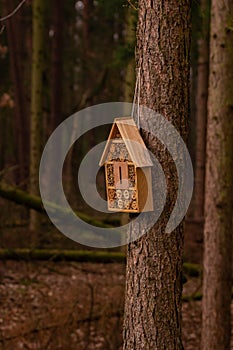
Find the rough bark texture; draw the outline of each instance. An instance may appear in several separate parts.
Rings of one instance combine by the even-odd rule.
[[[230,337],[231,333],[230,316],[231,291],[232,283],[231,277],[232,245],[233,181],[233,98],[233,33],[232,29],[233,7],[232,1],[228,0],[221,2],[212,0],[211,21],[210,60],[209,94],[208,105],[207,148],[206,183],[205,216],[204,241],[205,241],[204,258],[203,306],[202,350],[225,350],[230,349]]]
[[[161,164],[166,175],[168,195],[163,214],[155,226],[142,238],[128,245],[126,294],[124,326],[124,350],[142,350],[182,349],[181,334],[181,301],[182,285],[181,281],[183,242],[183,226],[181,225],[169,235],[164,231],[176,198],[177,184],[177,179],[173,161],[164,147],[149,136],[151,135],[143,132],[144,141],[148,147],[155,155]],[[158,112],[173,123],[182,136],[186,136],[189,105],[189,59],[190,37],[190,2],[170,0],[160,1],[150,0],[140,0],[139,5],[139,17],[137,39],[137,66],[141,68],[141,98],[140,103]],[[132,221],[132,231],[139,229]]]
[[[195,179],[195,189],[194,193],[195,209],[194,216],[199,219],[204,217],[204,213],[205,173],[206,135],[207,113],[208,86],[209,72],[209,25],[210,17],[209,19],[210,1],[208,0],[201,0],[200,7],[202,23],[202,28],[199,40],[198,41],[198,70],[197,85],[196,108],[196,146]]]
[[[30,190],[31,194],[38,195],[39,193],[39,165],[41,154],[41,145],[43,113],[43,85],[44,63],[44,51],[45,39],[44,35],[45,25],[45,0],[33,0],[33,41],[32,64],[32,74],[31,97],[31,113],[30,136]],[[30,214],[30,229],[35,230],[38,228],[39,220],[38,214],[33,211]]]

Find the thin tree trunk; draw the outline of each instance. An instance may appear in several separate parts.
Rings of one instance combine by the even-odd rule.
[[[163,146],[151,138],[150,134],[143,132],[144,141],[160,162],[166,175],[168,195],[166,205],[160,219],[150,231],[141,238],[128,246],[124,327],[124,350],[141,350],[182,349],[181,332],[181,301],[182,285],[181,281],[183,244],[183,228],[182,224],[171,233],[166,233],[165,228],[176,198],[177,180],[174,169],[174,164]],[[190,2],[170,0],[161,1],[141,0],[139,4],[139,18],[137,38],[137,66],[141,68],[141,104],[146,106],[156,111],[172,122],[184,138],[186,137],[189,105],[189,60],[190,38]],[[132,220],[132,231],[137,233],[138,227]]]
[[[128,63],[126,69],[125,76],[124,97],[124,101],[127,102],[131,102],[133,101],[135,77],[135,64],[133,56]],[[129,8],[126,14],[126,45],[130,47],[134,45],[136,37],[135,32],[136,15],[134,10],[131,8]]]
[[[232,260],[232,246],[233,182],[233,99],[233,52],[232,48],[233,38],[232,24],[233,8],[233,3],[229,0],[222,2],[212,0],[211,19],[210,60],[209,95],[208,104],[207,156],[206,175],[206,183],[204,244],[204,269],[203,292],[203,311],[202,344],[202,350],[230,350],[231,322],[231,316]]]
[[[90,47],[90,32],[91,18],[93,7],[93,0],[83,0],[84,7],[83,12],[83,37],[84,49],[85,53],[84,54],[84,58],[88,59],[88,55]]]
[[[38,181],[39,173],[39,165],[41,153],[42,122],[43,120],[43,80],[44,68],[45,30],[45,0],[33,0],[33,42],[32,65],[32,75],[31,98],[31,114],[30,137],[30,192],[34,195],[39,195],[39,185]],[[36,212],[32,211],[30,213],[30,229],[34,230],[38,229],[40,218]]]
[[[52,32],[51,43],[51,66],[50,70],[51,74],[51,78],[50,85],[51,83],[50,106],[50,114],[48,117],[48,128],[44,130],[48,138],[62,121],[62,114],[63,100],[62,96],[63,88],[63,30],[64,15],[63,17],[64,9],[64,1],[60,0],[53,0],[50,5],[50,7],[52,10],[52,23],[51,28]],[[54,157],[51,161],[46,170],[48,174],[54,172],[56,160]],[[60,154],[62,145],[61,142],[57,147],[57,154]],[[53,193],[53,189],[52,187],[47,190]],[[68,180],[69,185],[71,180]]]
[[[50,130],[51,133],[62,121],[62,73],[63,67],[62,63],[63,41],[63,8],[64,2],[61,0],[57,0],[53,2],[52,7],[53,11],[53,15],[52,19],[53,23],[52,30],[53,28],[52,46],[51,50],[52,56],[51,81],[51,109]]]
[[[201,35],[198,41],[198,69],[197,86],[196,109],[196,133],[197,137],[196,146],[195,178],[195,188],[194,192],[195,210],[194,214],[195,218],[200,219],[204,218],[204,213],[205,173],[206,135],[207,113],[208,86],[209,72],[209,22],[210,0],[201,0],[200,7],[202,22],[202,26]]]
[[[22,57],[21,53],[22,47],[22,30],[19,24],[19,12],[14,17],[6,21],[9,51],[10,61],[10,68],[11,77],[13,85],[14,97],[15,107],[14,105],[15,113],[15,136],[17,148],[16,149],[16,157],[19,168],[17,172],[17,183],[24,184],[27,179],[28,173],[28,140],[29,136],[28,131],[27,118],[25,104],[25,97],[23,84],[22,67]],[[4,3],[5,12],[10,13],[14,8],[14,4],[12,0],[5,0]]]

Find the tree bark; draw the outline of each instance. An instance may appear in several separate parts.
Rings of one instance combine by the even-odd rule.
[[[195,209],[194,214],[195,218],[199,219],[204,217],[204,213],[205,173],[206,135],[207,113],[208,86],[209,74],[209,27],[210,17],[209,19],[210,4],[210,0],[201,0],[200,6],[201,16],[201,30],[200,37],[198,41],[198,70],[197,85],[196,108],[196,141],[195,184],[194,195]]]
[[[142,350],[182,349],[181,332],[182,255],[183,251],[183,228],[182,224],[171,233],[166,233],[165,228],[175,201],[177,188],[177,180],[174,169],[174,163],[165,148],[160,144],[151,138],[149,133],[143,132],[143,137],[146,144],[162,165],[167,181],[167,201],[162,216],[152,229],[138,240],[128,245],[124,329],[124,350]],[[188,113],[189,109],[189,61],[190,39],[190,2],[185,0],[178,2],[174,0],[157,1],[153,0],[140,0],[139,5],[139,17],[137,37],[137,66],[141,68],[141,90],[140,103],[160,113],[174,125],[180,133],[182,137],[186,138]],[[132,231],[139,230],[132,220]]]
[[[30,137],[30,193],[34,195],[39,195],[39,165],[41,154],[42,125],[43,117],[43,85],[44,63],[45,35],[45,0],[33,0],[33,35],[32,70],[31,100],[31,114]],[[36,212],[32,211],[30,213],[30,229],[36,231],[39,226],[39,218]]]
[[[203,311],[202,350],[225,350],[230,349],[231,321],[230,313],[232,278],[232,241],[233,185],[233,112],[233,52],[232,48],[233,38],[232,24],[233,8],[233,3],[229,0],[222,2],[213,0],[211,12],[210,61],[209,93],[208,106],[207,153],[206,178],[205,220],[204,235],[204,269],[203,292]]]

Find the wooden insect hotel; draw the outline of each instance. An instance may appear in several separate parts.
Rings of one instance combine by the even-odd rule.
[[[151,182],[151,168],[153,165],[148,151],[144,143],[133,118],[131,117],[126,117],[122,118],[115,118],[103,153],[99,165],[105,167],[106,191],[107,193],[108,211],[136,213],[141,212],[153,211],[152,187]]]

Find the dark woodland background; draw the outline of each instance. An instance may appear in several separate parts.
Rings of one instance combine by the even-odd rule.
[[[125,247],[94,252],[90,249],[70,240],[57,231],[43,212],[38,189],[38,167],[43,148],[54,129],[70,115],[86,107],[101,103],[118,101],[133,102],[135,79],[135,52],[137,13],[137,2],[123,0],[37,1],[41,12],[33,13],[32,1],[27,0],[11,18],[0,22],[0,241],[0,303],[2,311],[0,315],[0,349],[70,349],[101,349],[111,350],[122,349],[122,323],[125,275]],[[190,104],[188,146],[195,172],[195,190],[192,202],[186,217],[185,230],[183,312],[183,334],[185,350],[200,349],[202,274],[201,270],[203,245],[205,156],[208,77],[210,1],[192,1],[192,22],[190,88]],[[79,166],[86,153],[96,144],[107,137],[110,128],[103,129],[97,128],[80,138],[72,148],[66,160],[63,176],[66,195],[75,210],[86,215],[86,220],[101,221],[103,225],[118,225],[128,219],[125,215],[102,215],[86,206],[75,185]],[[2,18],[13,11],[19,3],[15,0],[1,0],[0,5],[0,14]],[[102,172],[98,178],[99,191],[104,193]],[[32,55],[33,47],[39,49],[37,58]],[[36,68],[42,72],[41,77],[36,80]],[[42,91],[40,99],[36,98],[36,89]],[[33,26],[39,28],[36,34],[32,31]],[[39,118],[34,117],[39,110]]]

